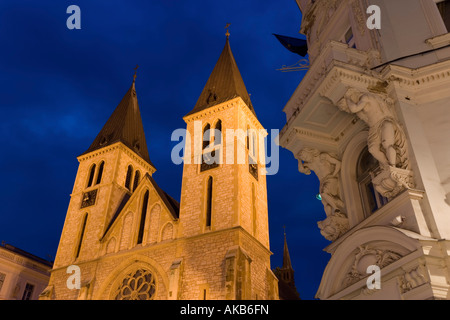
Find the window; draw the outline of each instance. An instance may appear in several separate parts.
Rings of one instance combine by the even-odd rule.
[[[95,173],[96,165],[97,164],[93,164],[90,170],[89,174],[89,178],[88,182],[87,187],[91,187],[93,183]]]
[[[252,183],[252,219],[253,235],[256,236],[257,228],[257,219],[256,202],[256,194],[255,185],[256,184]]]
[[[372,182],[372,178],[371,173],[377,170],[379,166],[378,162],[370,153],[366,147],[359,157],[357,168],[357,177],[359,188],[361,198],[364,210],[365,217],[367,217],[386,204],[388,201],[387,199],[377,192]]]
[[[256,161],[257,153],[257,142],[256,133],[253,131],[251,135],[251,143],[252,141],[251,148],[251,152],[252,156]]]
[[[207,148],[210,144],[210,139],[211,141],[210,134],[210,124],[208,124],[204,127],[203,134],[203,150]]]
[[[34,285],[27,283],[25,287],[24,294],[23,292],[22,300],[31,300],[34,289]]]
[[[81,231],[79,237],[78,244],[76,250],[75,258],[78,258],[80,253],[81,248],[84,235],[85,231],[88,214],[86,213],[83,219],[81,227]]]
[[[101,182],[102,178],[103,171],[104,167],[104,161],[102,161],[99,167],[97,175],[96,184],[99,184]]]
[[[211,177],[208,178],[207,186],[206,205],[206,221],[205,223],[207,228],[209,228],[211,227],[212,207],[212,202],[213,182],[213,178]]]
[[[220,145],[222,142],[222,121],[220,120],[218,120],[215,127],[214,136],[214,144],[216,145]]]
[[[250,148],[250,128],[251,127],[247,126],[247,132],[246,143],[246,147],[248,151]]]
[[[218,167],[220,162],[217,156],[220,156],[220,152],[216,154],[216,149],[212,147],[214,143],[215,144],[221,144],[221,136],[219,133],[215,138],[216,129],[221,131],[222,125],[220,119],[216,124],[215,129],[211,130],[210,124],[206,125],[203,130],[203,142],[202,161],[200,167],[200,173]],[[213,143],[211,143],[212,138],[215,139]],[[211,132],[214,132],[214,135],[212,136]]]
[[[114,300],[152,300],[155,298],[156,290],[156,278],[149,270],[143,269],[138,269],[138,270],[128,273],[124,279],[120,282],[115,292]]]
[[[138,235],[137,244],[141,244],[143,240],[144,230],[145,223],[147,210],[149,197],[149,191],[147,190],[144,196],[143,202],[142,205],[141,217],[139,231]]]
[[[131,191],[130,186],[131,182],[131,178],[133,170],[132,166],[130,165],[129,164],[127,171],[127,173],[125,183],[125,188],[126,188]]]
[[[258,179],[258,166],[257,145],[257,138],[256,133],[254,129],[247,129],[247,144],[249,148],[248,156],[249,166],[249,171],[253,176],[257,181]]]
[[[1,293],[1,289],[5,280],[6,274],[2,273],[0,273],[0,291]]]
[[[442,1],[438,1],[437,6],[448,32],[450,31],[450,0],[446,0]]]
[[[344,38],[345,43],[351,48],[356,48],[356,46],[353,31],[351,27],[346,31]]]
[[[140,171],[137,170],[135,174],[133,187],[133,191],[135,191],[139,183],[140,177]]]

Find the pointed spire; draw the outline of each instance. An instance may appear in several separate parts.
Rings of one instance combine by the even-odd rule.
[[[286,238],[285,226],[284,228],[284,242],[283,259],[283,269],[293,269],[292,266],[289,252]]]
[[[240,96],[252,112],[256,115],[251,102],[250,98],[230,47],[229,39],[228,24],[227,27],[225,46],[202,92],[193,110],[187,115],[190,115],[235,98]]]
[[[137,65],[131,86],[102,129],[89,148],[84,154],[97,150],[120,141],[154,167],[149,157],[145,136],[136,93],[135,86],[136,73],[138,66]]]

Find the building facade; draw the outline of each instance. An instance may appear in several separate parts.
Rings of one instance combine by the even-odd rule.
[[[184,117],[187,128],[185,140],[184,163],[180,202],[176,201],[159,187],[153,177],[156,169],[149,157],[134,82],[87,152],[78,157],[79,167],[49,284],[41,299],[157,300],[248,299],[278,299],[277,280],[270,268],[270,259],[266,178],[262,171],[265,163],[258,158],[258,136],[245,133],[263,129],[257,118],[231,50],[227,34],[225,47],[193,110]],[[71,279],[71,268],[80,272],[78,287],[76,278]],[[244,135],[225,135],[227,129],[243,132]],[[240,155],[246,160],[240,164],[236,158]],[[218,161],[226,156],[228,161]]]
[[[43,259],[11,245],[2,243],[0,246],[0,300],[38,300],[40,294],[46,287],[50,277],[50,270],[52,267],[52,262]]]
[[[450,200],[450,147],[446,138],[450,136],[450,89],[450,36],[448,32],[450,7],[449,1],[417,0],[296,0],[302,13],[301,32],[307,37],[310,68],[283,110],[287,117],[287,123],[280,135],[280,144],[291,151],[299,163],[299,172],[306,174],[314,173],[320,181],[320,192],[325,214],[317,219],[320,232],[331,243],[325,250],[331,254],[316,296],[320,299],[449,299]],[[373,278],[379,277],[381,286],[369,285]],[[371,27],[374,21],[379,18],[379,27]]]

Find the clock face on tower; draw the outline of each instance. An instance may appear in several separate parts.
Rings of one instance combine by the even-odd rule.
[[[83,193],[82,197],[81,208],[83,208],[91,206],[95,204],[97,193],[98,189],[96,189],[85,193]]]

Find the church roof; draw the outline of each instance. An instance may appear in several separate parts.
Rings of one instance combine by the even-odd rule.
[[[154,167],[154,166],[150,160],[148,151],[141,117],[136,93],[135,86],[135,80],[127,92],[89,148],[84,154],[88,153],[113,144],[117,142],[121,142],[140,156],[147,162]]]
[[[230,47],[228,35],[227,34],[226,44],[196,104],[192,111],[186,115],[193,114],[237,97],[241,97],[246,104],[256,116],[250,98]]]

